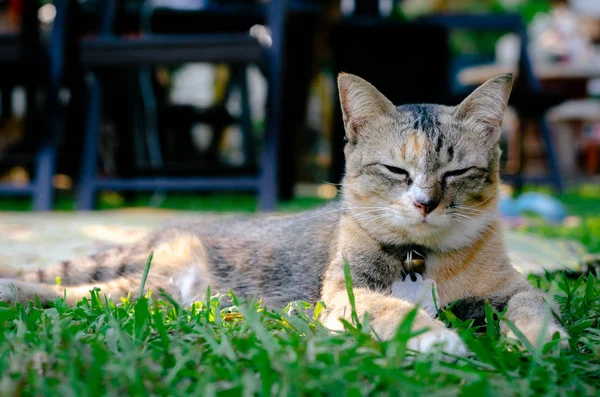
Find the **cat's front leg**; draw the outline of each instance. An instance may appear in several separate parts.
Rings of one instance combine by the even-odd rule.
[[[359,319],[363,318],[364,314],[368,312],[369,322],[374,334],[383,340],[388,340],[393,338],[400,324],[407,314],[413,310],[414,306],[410,303],[383,293],[373,291],[366,288],[355,288],[353,290],[355,298],[356,309]],[[446,328],[443,323],[432,318],[424,310],[419,310],[412,326],[413,330],[427,329],[427,331],[409,340],[407,345],[410,349],[422,352],[430,352],[439,347],[447,353],[454,355],[465,355],[467,350],[464,344],[455,331]],[[327,308],[321,316],[322,323],[328,328],[334,330],[342,330],[343,326],[340,319],[350,320],[352,311],[343,279],[324,283],[323,298]]]
[[[558,332],[561,338],[568,337],[567,333],[555,319],[550,310],[550,305],[546,301],[543,293],[529,286],[520,290],[510,297],[505,315],[506,318],[510,321],[522,332],[529,342],[535,346],[539,339],[543,343],[551,340],[554,334]],[[501,325],[502,331],[510,337],[515,338],[517,337],[504,321]]]

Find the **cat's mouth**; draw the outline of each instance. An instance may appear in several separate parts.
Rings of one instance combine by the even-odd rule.
[[[422,229],[430,229],[435,227],[437,225],[431,224],[433,223],[426,218],[418,222],[416,226],[421,228]]]
[[[451,218],[447,216],[447,213],[440,211],[433,212],[424,217],[420,214],[416,214],[411,211],[407,213],[392,208],[392,220],[388,224],[393,229],[399,229],[408,234],[415,233],[421,236],[434,234],[439,232],[444,229],[451,227],[453,223]],[[383,229],[386,227],[374,226],[375,228],[379,227]]]
[[[444,216],[436,215],[429,215],[425,217],[412,218],[414,219],[407,225],[409,230],[427,231],[430,232],[434,230],[448,226],[447,221]]]

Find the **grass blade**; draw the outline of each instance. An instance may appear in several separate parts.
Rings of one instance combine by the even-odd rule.
[[[356,311],[355,297],[352,285],[351,272],[349,263],[345,257],[344,260],[344,268],[345,282],[348,295],[352,311],[351,316],[353,322],[355,326],[359,329],[361,328],[359,318]]]
[[[143,297],[144,293],[145,284],[148,276],[151,264],[153,257],[153,252],[151,252],[147,259],[142,279],[138,296],[138,299]]]

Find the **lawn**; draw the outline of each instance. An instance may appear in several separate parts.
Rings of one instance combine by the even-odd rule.
[[[344,333],[329,333],[308,314],[304,302],[295,303],[296,315],[272,311],[256,302],[234,302],[235,306],[219,310],[217,297],[190,307],[181,307],[169,297],[154,291],[141,293],[122,302],[109,302],[96,290],[72,308],[59,299],[50,310],[38,308],[33,302],[26,306],[0,303],[0,396],[18,395],[71,396],[96,395],[245,395],[428,395],[474,395],[524,396],[529,395],[596,395],[600,380],[600,283],[595,275],[549,274],[542,278],[530,277],[531,282],[550,292],[560,304],[563,315],[562,322],[571,335],[568,348],[561,347],[556,340],[535,349],[522,339],[510,340],[498,334],[498,320],[503,314],[490,311],[486,330],[478,330],[469,322],[462,323],[453,317],[451,311],[442,313],[443,320],[456,327],[473,354],[467,358],[454,358],[439,354],[422,355],[406,350],[409,322],[401,326],[394,340],[382,342],[370,338],[364,319],[349,325]],[[580,225],[570,227],[530,226],[523,229],[551,236],[565,236],[581,240],[592,252],[600,252],[600,190],[588,188],[561,197],[571,212],[581,217]],[[317,205],[317,201],[295,201],[282,209],[291,210]],[[227,209],[206,204],[211,200],[222,207],[223,199],[203,199],[202,208]],[[197,208],[197,204],[169,204],[165,207]],[[251,210],[253,203],[249,198],[247,210]]]

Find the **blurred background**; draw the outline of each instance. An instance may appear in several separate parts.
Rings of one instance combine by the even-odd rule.
[[[334,76],[341,71],[355,73],[373,83],[396,104],[426,102],[457,104],[474,88],[492,76],[511,71],[517,77],[503,129],[502,172],[506,190],[514,194],[532,187],[557,195],[594,184],[600,173],[600,1],[596,0],[269,0],[0,0],[0,211],[88,210],[130,207],[147,207],[219,211],[288,210],[306,208],[334,198],[343,172],[343,132]]]

